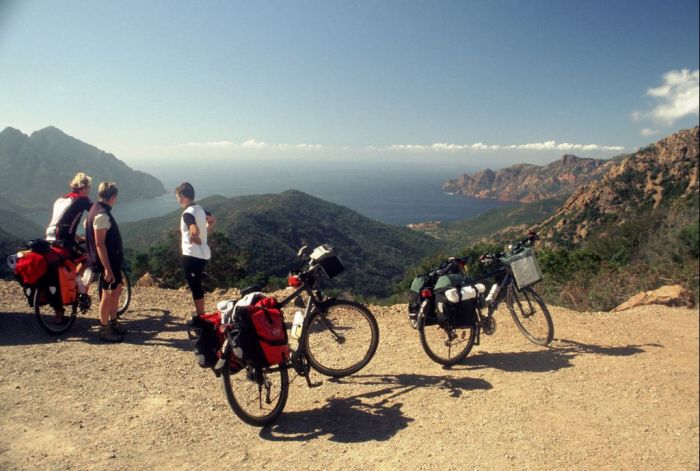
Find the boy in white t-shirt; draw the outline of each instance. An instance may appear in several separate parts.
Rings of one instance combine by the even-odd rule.
[[[178,203],[184,210],[180,221],[181,239],[181,249],[183,257],[183,268],[188,285],[191,291],[197,314],[205,314],[204,292],[202,285],[202,274],[207,261],[211,256],[210,248],[207,243],[208,233],[215,223],[215,218],[194,201],[195,193],[191,183],[185,182],[176,188],[175,192]]]

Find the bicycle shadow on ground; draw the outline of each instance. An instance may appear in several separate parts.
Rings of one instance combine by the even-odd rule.
[[[400,375],[359,375],[344,379],[328,381],[338,384],[346,384],[356,386],[379,386],[376,389],[345,398],[330,398],[323,407],[310,411],[286,412],[271,426],[261,429],[260,438],[272,441],[303,441],[328,436],[330,441],[340,443],[356,443],[372,441],[387,441],[414,420],[402,413],[402,403],[393,400],[418,388],[430,387],[447,391],[450,396],[456,398],[461,397],[465,391],[481,389],[491,389],[492,385],[483,379],[461,378],[408,374]]]
[[[592,354],[610,356],[631,356],[646,351],[643,347],[650,347],[665,348],[662,344],[652,343],[636,345],[618,346],[608,346],[591,344],[587,344],[568,339],[556,339],[558,346],[551,347],[563,351],[570,351],[579,354]]]
[[[456,370],[463,369],[470,369],[493,368],[509,372],[531,372],[540,373],[556,371],[574,366],[572,360],[576,357],[582,355],[630,356],[645,352],[644,347],[653,347],[664,348],[658,344],[653,344],[618,346],[611,346],[587,344],[567,339],[555,339],[555,343],[551,346],[538,351],[514,352],[482,353],[467,357],[463,363],[451,368]]]
[[[33,313],[23,312],[0,312],[0,346],[10,346],[50,344],[58,342],[82,342],[92,344],[102,344],[97,335],[99,324],[97,310],[91,310],[86,315],[78,314],[73,326],[66,333],[56,336],[49,334],[42,329]],[[170,311],[161,309],[130,309],[119,321],[130,331],[125,335],[123,343],[147,346],[166,346],[183,350],[191,350],[186,331],[186,324],[176,321],[171,315]],[[176,336],[166,335],[177,332]]]

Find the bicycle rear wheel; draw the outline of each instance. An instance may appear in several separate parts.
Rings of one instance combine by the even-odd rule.
[[[280,365],[273,367],[257,367],[249,365],[239,371],[232,371],[228,363],[221,372],[227,399],[234,413],[245,423],[255,426],[264,426],[274,422],[284,409],[288,395],[289,379],[286,365]]]
[[[122,291],[121,291],[118,304],[117,315],[119,318],[127,310],[130,303],[131,297],[131,287],[129,279],[127,274],[122,268],[121,272],[122,280]],[[98,281],[98,299],[101,299],[102,295],[102,286]]]
[[[425,306],[421,306],[421,309],[418,315],[418,328],[421,344],[425,352],[429,358],[439,364],[446,366],[451,366],[463,360],[469,353],[474,345],[476,330],[474,325],[456,327],[448,325],[431,324],[427,322],[428,316],[425,310]]]
[[[547,307],[543,300],[540,297],[531,287],[527,287],[522,290],[517,290],[515,286],[511,285],[508,289],[506,303],[516,325],[522,334],[531,342],[538,345],[545,346],[549,344],[553,338],[554,330],[552,319]]]
[[[34,294],[33,303],[35,314],[40,325],[45,331],[52,335],[60,335],[68,331],[72,326],[75,320],[77,313],[77,303],[72,305],[61,307],[66,311],[61,322],[57,322],[57,320],[55,308],[48,304],[40,304],[44,301],[45,293],[42,289],[36,288]]]
[[[346,300],[337,300],[333,299],[323,303],[312,313],[305,335],[305,346],[310,365],[321,374],[333,377],[343,377],[357,372],[369,363],[376,351],[379,339],[379,330],[375,317],[364,305]]]

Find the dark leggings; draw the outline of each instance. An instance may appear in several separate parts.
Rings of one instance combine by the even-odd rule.
[[[199,300],[204,298],[204,291],[202,287],[203,270],[207,261],[199,258],[188,256],[183,256],[183,267],[187,283],[192,293],[193,300]]]

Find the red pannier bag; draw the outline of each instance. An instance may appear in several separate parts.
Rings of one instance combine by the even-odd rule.
[[[48,264],[43,255],[35,252],[28,251],[23,253],[21,257],[17,261],[14,271],[15,274],[22,284],[31,286],[36,285],[39,281],[48,271]]]
[[[196,357],[198,364],[204,368],[214,367],[218,359],[221,355],[221,349],[227,335],[226,326],[221,324],[221,314],[218,310],[212,313],[197,315],[193,316],[189,324],[188,335]]]
[[[78,295],[77,288],[77,266],[70,260],[65,259],[58,267],[58,277],[62,303],[64,305],[68,305],[73,304],[76,300]]]
[[[248,334],[248,345],[242,345],[244,354],[255,362],[264,366],[276,365],[287,361],[290,353],[286,328],[284,322],[282,313],[278,306],[276,299],[267,297],[258,301],[255,305],[246,307],[251,329],[255,338]],[[242,335],[250,329],[242,328]]]

